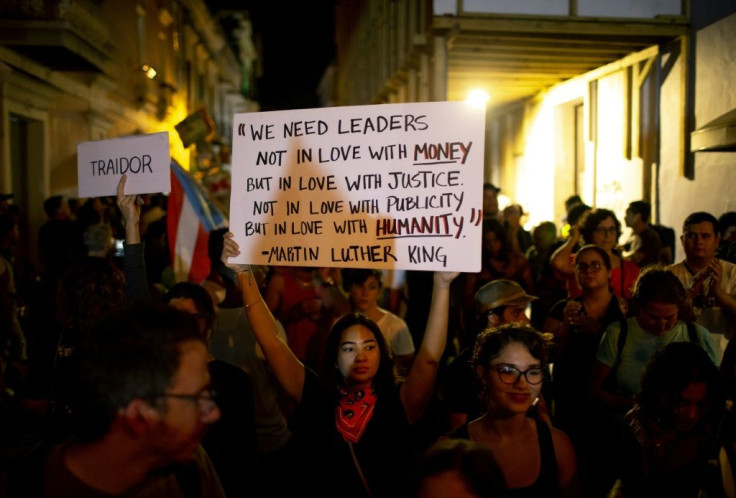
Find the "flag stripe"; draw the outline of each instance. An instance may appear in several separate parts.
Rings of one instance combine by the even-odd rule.
[[[210,265],[208,251],[209,232],[220,227],[226,226],[226,219],[224,215],[209,199],[202,187],[185,171],[177,163],[172,162],[171,169],[172,173],[171,190],[167,223],[172,262],[176,281],[188,281],[201,283],[209,273]]]
[[[208,248],[209,240],[209,233],[205,231],[200,223],[195,243],[192,261],[189,272],[188,279],[191,282],[196,282],[200,283],[205,280],[209,273],[211,264],[210,264]]]
[[[205,194],[201,190],[199,186],[187,172],[177,164],[173,162],[172,167],[172,171],[179,184],[182,188],[186,197],[189,201],[195,211],[196,215],[204,226],[205,231],[208,232],[221,226],[225,220],[224,216],[218,209],[211,205]]]

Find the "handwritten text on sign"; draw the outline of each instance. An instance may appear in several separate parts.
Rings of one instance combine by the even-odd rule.
[[[432,103],[379,105],[240,114],[235,116],[234,128],[230,227],[242,251],[236,262],[269,265],[416,269],[479,272],[480,266],[485,111],[461,102]]]
[[[139,135],[96,141],[79,143],[77,147],[78,155],[78,197],[94,197],[116,195],[118,182],[123,174],[127,175],[125,194],[134,194],[170,191],[170,167],[169,136],[167,132]]]

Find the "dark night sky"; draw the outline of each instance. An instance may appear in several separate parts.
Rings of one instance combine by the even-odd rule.
[[[333,60],[335,51],[333,37],[334,13],[333,2],[324,0],[293,2],[293,7],[286,8],[273,1],[262,1],[254,13],[256,29],[262,29],[264,74],[258,85],[260,99],[263,110],[269,110],[314,107],[318,105],[316,88],[326,68]]]
[[[316,88],[326,68],[334,58],[335,53],[333,37],[334,25],[334,0],[304,0],[280,2],[273,0],[207,0],[213,9],[245,9],[250,11],[254,32],[261,37],[263,74],[257,83],[257,98],[263,111],[315,107],[319,105]]]

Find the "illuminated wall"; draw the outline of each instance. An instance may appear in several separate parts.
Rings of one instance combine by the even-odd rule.
[[[51,195],[61,194],[71,198],[77,197],[77,168],[76,147],[79,142],[144,133],[169,132],[172,157],[188,170],[191,166],[196,145],[185,150],[174,126],[195,110],[205,107],[228,140],[234,110],[243,110],[247,101],[240,92],[243,70],[203,0],[181,0],[175,1],[141,0],[137,2],[114,0],[89,4],[73,0],[63,3],[66,10],[49,10],[56,18],[51,21],[68,29],[64,35],[86,39],[99,39],[107,54],[104,64],[89,67],[86,72],[62,63],[55,70],[13,48],[0,44],[0,192],[12,192],[24,218],[21,223],[28,238],[22,242],[25,254],[35,259],[36,235],[45,218],[41,208],[43,201]],[[33,20],[36,13],[31,4],[20,2],[17,7],[25,10],[29,30],[48,19]],[[62,17],[72,11],[77,12],[79,23],[70,23]],[[60,49],[51,42],[48,50]],[[148,77],[144,70],[144,63],[149,70]]]
[[[489,133],[491,147],[502,152],[492,157],[491,171],[498,171],[497,177],[492,179],[500,185],[512,202],[520,203],[529,214],[527,226],[531,227],[548,220],[560,223],[564,215],[564,200],[576,192],[589,204],[614,210],[622,222],[628,202],[644,198],[642,158],[627,152],[628,127],[630,98],[626,83],[632,62],[647,57],[648,51],[639,54],[632,55],[632,60],[621,60],[555,86],[540,94],[532,101],[502,115],[491,117],[490,130],[501,129],[501,133]]]
[[[679,236],[681,232],[682,222],[689,213],[696,211],[708,211],[717,217],[727,211],[736,211],[736,152],[698,152],[694,154],[694,176],[692,180],[685,177],[677,159],[677,151],[680,145],[676,127],[682,117],[677,104],[682,66],[678,64],[663,83],[661,112],[662,132],[660,187],[661,204],[667,208],[661,211],[663,223],[673,227]],[[733,14],[698,31],[696,35],[695,62],[695,112],[694,127],[698,128],[730,110],[736,108],[736,93],[733,76],[736,72],[736,39],[733,35],[736,31],[736,14]],[[678,242],[677,260],[685,256]]]

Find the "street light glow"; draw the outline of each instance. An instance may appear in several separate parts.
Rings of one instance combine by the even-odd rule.
[[[489,95],[486,91],[479,89],[475,89],[470,91],[466,99],[470,104],[476,107],[485,107],[489,99]]]
[[[151,65],[147,64],[142,64],[140,69],[144,72],[149,79],[153,79],[157,76],[157,71]]]

